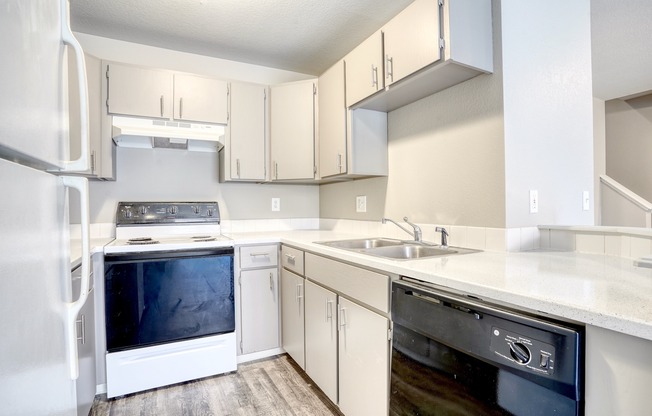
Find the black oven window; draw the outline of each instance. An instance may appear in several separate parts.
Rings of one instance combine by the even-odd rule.
[[[107,348],[109,352],[230,332],[235,329],[234,307],[233,256],[207,256],[164,259],[105,262],[105,285]]]

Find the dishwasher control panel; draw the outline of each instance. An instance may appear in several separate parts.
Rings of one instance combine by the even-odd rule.
[[[493,325],[491,332],[491,340],[490,347],[491,351],[496,357],[498,361],[512,367],[526,369],[538,374],[547,375],[553,375],[555,367],[555,348],[551,345]]]

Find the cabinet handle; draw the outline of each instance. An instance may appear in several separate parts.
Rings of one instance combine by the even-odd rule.
[[[240,162],[239,158],[237,159],[236,160],[236,172],[239,179],[240,177]]]
[[[296,291],[297,293],[296,294],[297,302],[300,302],[300,299],[304,298],[303,297],[302,293],[302,289],[301,291],[303,285],[301,284],[297,284],[296,289],[297,289]]]
[[[295,256],[291,255],[286,253],[285,255],[287,259],[287,262],[293,265],[295,264]]]
[[[80,331],[81,335],[77,337],[77,340],[82,342],[81,343],[83,346],[85,343],[85,315],[81,313],[80,317],[81,318],[75,322],[80,325]]]
[[[390,82],[393,82],[393,58],[388,55],[386,55],[386,78],[390,79]]]
[[[326,305],[326,321],[331,320],[333,316],[332,313],[332,307],[333,301],[328,299],[327,298]]]
[[[180,101],[179,106],[179,118],[182,119],[183,119],[183,98],[181,97],[179,101]]]
[[[95,156],[96,152],[93,150],[92,152],[91,150],[90,167],[91,173],[95,173]]]
[[[373,87],[377,87],[375,88],[378,89],[378,67],[372,64],[371,66],[372,74],[372,82],[371,86]]]
[[[269,274],[269,278],[270,290],[273,291],[273,274],[271,271]]]
[[[337,156],[338,160],[337,165],[339,173],[343,172],[342,171],[342,154],[338,153]]]
[[[165,116],[164,115],[164,97],[162,94],[160,97],[160,109],[161,117]]]
[[[275,179],[278,180],[278,164],[277,162],[273,163],[275,164]]]
[[[258,252],[256,253],[250,253],[251,258],[252,257],[256,257],[263,256],[269,257],[270,254],[267,252]]]
[[[344,327],[346,326],[346,308],[340,306],[340,310],[339,308],[340,313],[339,322],[339,326],[340,330]]]

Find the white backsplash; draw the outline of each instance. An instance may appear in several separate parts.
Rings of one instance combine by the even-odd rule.
[[[540,226],[540,247],[546,249],[569,251],[574,251],[579,253],[598,254],[635,259],[652,254],[652,230],[612,227],[582,227]]]

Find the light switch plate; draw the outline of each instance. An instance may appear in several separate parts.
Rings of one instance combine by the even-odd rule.
[[[272,198],[271,203],[271,210],[274,211],[280,211],[280,198]]]
[[[356,212],[361,213],[366,212],[366,196],[357,196],[356,199]]]

